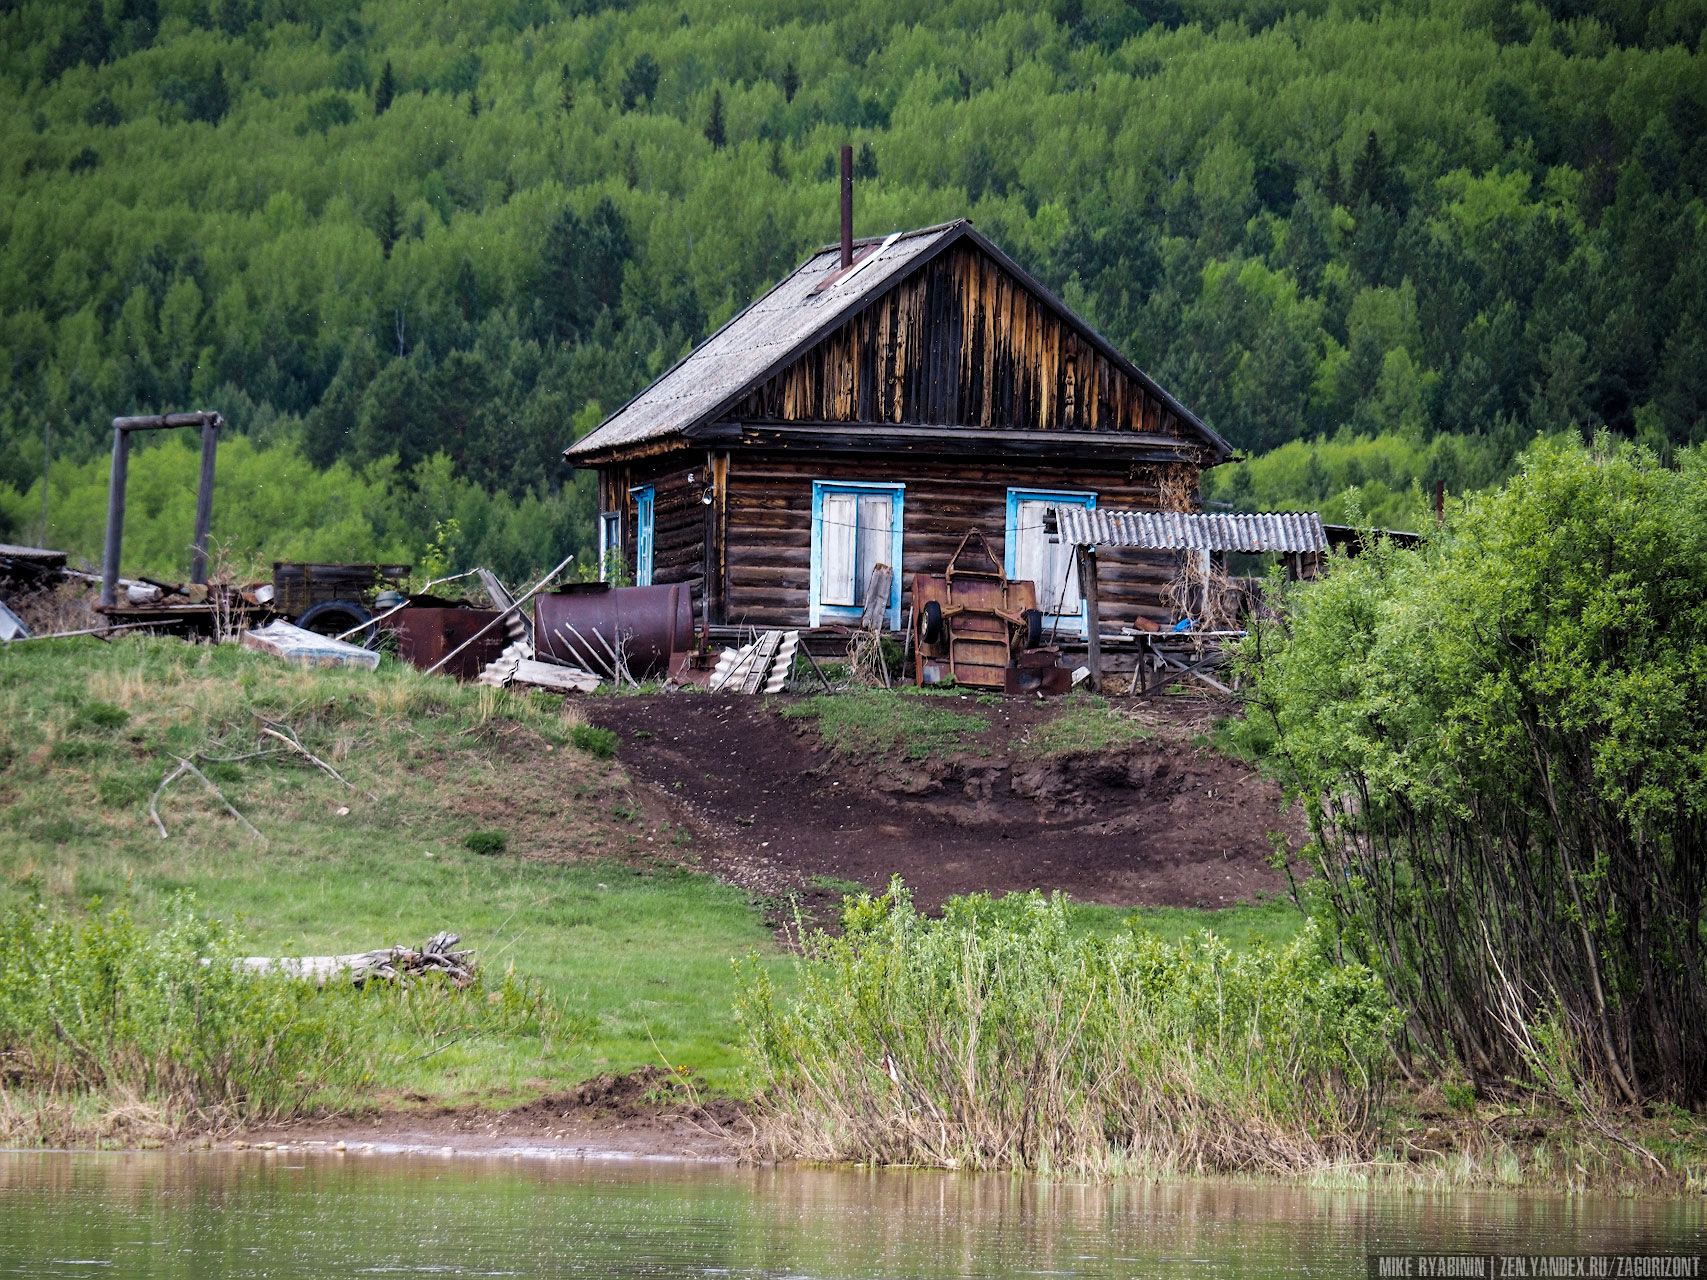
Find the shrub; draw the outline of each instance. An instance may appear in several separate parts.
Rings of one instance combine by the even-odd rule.
[[[122,708],[102,702],[90,702],[80,707],[72,719],[72,727],[92,731],[111,730],[124,727],[130,721],[130,713]]]
[[[983,896],[951,901],[940,921],[920,917],[898,880],[880,898],[865,894],[845,902],[841,937],[817,931],[802,938],[798,998],[782,1003],[756,963],[741,966],[740,1016],[751,1066],[760,1080],[760,1130],[775,1147],[809,1158],[957,1167],[1102,1172],[1115,1169],[1297,1171],[1330,1159],[1368,1154],[1395,1015],[1372,971],[1330,963],[1313,924],[1279,951],[1260,945],[1240,954],[1206,931],[1173,945],[1133,928],[1109,938],[1073,936],[1064,899],[1033,894],[993,901]]]
[[[472,832],[465,837],[463,843],[468,850],[479,855],[496,855],[505,852],[507,848],[507,836],[502,830],[484,830]]]
[[[256,973],[238,964],[242,941],[231,927],[198,916],[188,896],[175,903],[165,926],[149,934],[122,907],[76,926],[33,904],[15,907],[0,922],[0,1083],[0,1136],[62,1142],[87,1136],[76,1114],[113,1112],[170,1130],[270,1123],[312,1111],[344,1109],[390,1072],[451,1041],[495,1034],[538,1037],[542,1054],[588,1031],[588,1021],[567,1016],[541,987],[508,971],[494,989],[480,979],[462,989],[432,975],[406,985],[372,981],[361,988],[335,980],[322,987],[278,973]]]
[[[585,723],[580,723],[573,726],[570,732],[570,741],[578,749],[599,759],[609,759],[614,756],[619,742],[618,735],[613,731]]]
[[[1336,566],[1323,580],[1285,589],[1280,620],[1258,627],[1243,657],[1257,688],[1251,718],[1273,729],[1268,755],[1309,816],[1318,897],[1347,951],[1378,967],[1409,1017],[1412,1041],[1443,1064],[1461,1063],[1478,1088],[1502,1088],[1513,1078],[1567,1101],[1668,1099],[1685,1105],[1707,1101],[1707,964],[1702,867],[1707,865],[1707,455],[1685,450],[1670,471],[1640,447],[1537,444],[1504,488],[1469,499],[1417,553],[1384,548]]]
[[[354,1056],[348,1024],[317,1008],[313,986],[239,970],[237,937],[227,926],[198,918],[185,901],[166,927],[149,936],[139,930],[123,907],[78,927],[48,917],[41,906],[17,907],[0,922],[0,952],[8,959],[0,980],[0,1047],[14,1076],[33,1091],[61,1095],[89,1090],[148,1099],[177,1115],[214,1123],[270,1120],[296,1114],[314,1092],[348,1077]]]

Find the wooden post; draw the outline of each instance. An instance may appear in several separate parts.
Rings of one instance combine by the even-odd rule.
[[[221,420],[215,416],[202,421],[202,449],[192,550],[191,583],[206,584],[207,578],[208,546],[218,433]]]
[[[1099,689],[1102,673],[1097,565],[1094,546],[1080,545],[1076,549],[1080,579],[1080,588],[1085,604],[1087,619],[1087,664],[1090,671],[1089,682],[1093,690]]]
[[[127,429],[115,423],[110,479],[108,513],[104,548],[101,599],[102,606],[116,605],[116,586],[119,578],[128,466],[129,436]]]
[[[198,492],[192,575],[193,582],[205,582],[206,549],[211,512],[214,455],[217,442],[217,431],[224,421],[217,412],[200,411],[191,413],[114,418],[114,437],[107,523],[103,560],[101,603],[105,607],[116,604],[116,586],[119,579],[128,466],[129,432],[198,426],[202,429],[202,464]]]

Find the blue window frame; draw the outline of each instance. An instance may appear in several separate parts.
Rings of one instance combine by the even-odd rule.
[[[635,586],[652,586],[654,559],[654,516],[655,492],[652,486],[635,487],[629,491],[635,502],[636,544]]]
[[[891,629],[899,629],[902,579],[904,484],[814,481],[813,491],[811,559],[810,564],[810,625],[816,627],[832,621],[858,620],[864,610],[864,592],[876,564],[887,564],[892,572],[885,624]]]
[[[1004,571],[1010,579],[1030,579],[1036,583],[1039,607],[1045,617],[1045,627],[1071,634],[1084,635],[1088,625],[1072,547],[1051,539],[1044,529],[1043,512],[1047,507],[1075,506],[1096,509],[1095,492],[1010,488],[1007,493],[1006,535],[1004,545]]]
[[[599,581],[606,581],[614,571],[620,569],[621,553],[621,516],[619,511],[600,512],[599,519]]]

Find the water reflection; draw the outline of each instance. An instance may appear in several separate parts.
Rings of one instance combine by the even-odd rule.
[[[250,1153],[237,1154],[0,1154],[0,1274],[165,1277],[315,1277],[347,1275],[701,1277],[1011,1277],[1362,1276],[1368,1252],[1697,1251],[1707,1248],[1707,1208],[1695,1202],[1516,1195],[1317,1191],[1219,1184],[1093,1185],[933,1173],[741,1168],[637,1161],[452,1160]]]

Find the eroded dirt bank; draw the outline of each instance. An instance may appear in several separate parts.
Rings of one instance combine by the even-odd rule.
[[[1284,890],[1284,878],[1269,866],[1271,830],[1300,835],[1295,817],[1282,813],[1278,789],[1248,766],[1197,744],[1225,708],[1190,700],[1145,711],[1150,737],[1089,754],[1037,756],[1028,750],[1029,735],[1059,713],[1059,704],[1007,700],[994,706],[965,703],[991,723],[949,755],[852,757],[828,748],[814,720],[781,717],[776,699],[680,695],[602,699],[585,704],[589,719],[620,734],[619,760],[654,805],[694,831],[702,866],[716,875],[764,893],[812,892],[813,877],[854,881],[879,890],[894,873],[903,876],[921,906],[932,910],[949,896],[978,891],[1062,890],[1082,901],[1116,905],[1220,907]]]
[[[700,1160],[737,1159],[747,1127],[743,1105],[725,1098],[701,1102],[660,1068],[644,1068],[629,1073],[604,1075],[511,1109],[480,1105],[375,1108],[368,1114],[298,1122],[210,1140],[215,1149],[343,1151],[347,1154],[446,1153],[456,1155],[531,1155],[589,1158],[616,1156]]]

